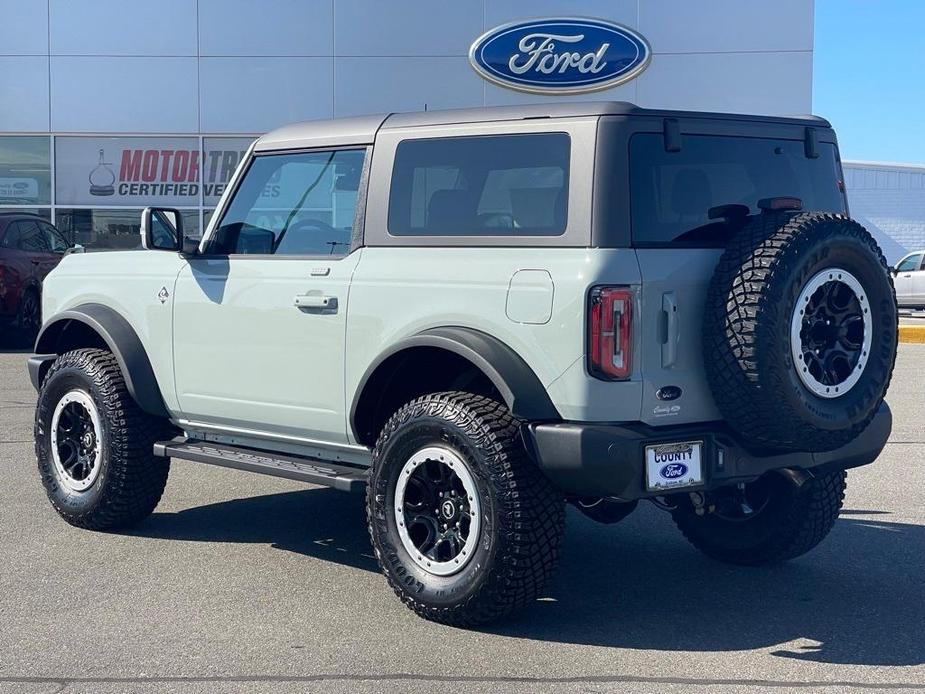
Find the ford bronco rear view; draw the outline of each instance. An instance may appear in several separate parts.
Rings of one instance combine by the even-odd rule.
[[[737,564],[769,564],[802,555],[826,537],[841,510],[848,469],[874,462],[890,434],[891,413],[884,399],[896,356],[897,312],[891,277],[877,243],[848,213],[835,134],[824,119],[662,111],[604,102],[383,115],[290,125],[260,137],[240,164],[201,241],[185,238],[179,211],[152,207],[142,212],[142,251],[70,255],[47,277],[43,299],[45,321],[28,367],[38,395],[34,434],[40,476],[54,508],[71,525],[102,530],[136,524],[152,513],[165,488],[171,458],[197,461],[365,493],[371,544],[390,586],[411,609],[430,620],[465,626],[495,619],[540,597],[559,556],[567,502],[598,522],[617,523],[646,499],[668,512],[691,543],[714,559]]]

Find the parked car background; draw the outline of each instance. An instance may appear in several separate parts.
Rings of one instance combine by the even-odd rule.
[[[905,308],[916,308],[925,309],[925,250],[920,250],[908,254],[897,263],[894,268],[894,283],[898,306]]]
[[[32,344],[41,325],[41,284],[47,275],[60,261],[70,246],[54,226],[37,215],[18,213],[0,213],[0,340],[4,343],[14,342]]]

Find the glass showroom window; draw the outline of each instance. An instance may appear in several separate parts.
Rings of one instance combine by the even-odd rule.
[[[140,222],[141,208],[107,209],[65,208],[56,208],[56,226],[70,242],[82,245],[87,251],[100,250],[119,250],[140,249]],[[196,239],[201,235],[199,225],[199,210],[182,210],[185,235]]]
[[[46,136],[1,136],[0,141],[0,211],[16,210],[36,213],[46,219],[50,219],[51,189],[50,138]]]
[[[136,248],[141,208],[148,206],[175,207],[182,211],[186,236],[199,239],[202,233],[201,215],[204,207],[207,221],[236,167],[253,141],[254,137],[113,137],[59,136],[54,138],[55,160],[55,224],[74,241],[91,250]]]
[[[140,209],[147,206],[175,207],[182,210],[188,235],[199,235],[201,151],[199,137],[94,137],[64,136],[55,138],[55,224],[74,242],[93,250],[138,248],[139,244]]]

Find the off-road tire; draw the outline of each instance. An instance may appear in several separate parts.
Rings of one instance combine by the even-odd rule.
[[[774,564],[797,557],[813,549],[828,535],[837,519],[844,500],[847,472],[840,470],[808,479],[799,486],[781,474],[769,473],[778,491],[768,507],[751,519],[731,521],[709,513],[699,516],[685,499],[672,514],[676,524],[690,543],[710,557],[731,564],[756,566]]]
[[[844,216],[824,213],[764,213],[733,237],[720,260],[709,287],[704,326],[703,349],[708,380],[716,405],[730,426],[753,445],[783,451],[829,451],[848,444],[869,424],[883,400],[891,378],[896,354],[898,317],[892,279],[878,244],[860,224]],[[872,340],[861,377],[845,394],[831,399],[818,397],[801,382],[791,351],[790,319],[800,293],[811,277],[830,267],[842,267],[857,277],[865,290],[871,314]]]
[[[527,456],[519,435],[519,423],[503,404],[487,397],[461,392],[446,392],[422,396],[400,408],[386,423],[375,446],[367,496],[369,531],[377,559],[391,587],[406,605],[425,619],[457,626],[471,626],[495,619],[537,600],[556,565],[564,529],[564,499]],[[463,459],[478,488],[482,509],[480,542],[471,559],[460,572],[449,576],[435,576],[416,565],[400,541],[393,505],[397,475],[410,455],[433,443],[449,447]]]
[[[142,411],[128,392],[119,364],[112,353],[99,349],[79,349],[60,355],[50,367],[40,390],[35,420],[35,448],[41,479],[51,504],[62,518],[72,525],[93,530],[105,530],[129,527],[146,518],[156,507],[163,493],[169,473],[169,459],[153,456],[153,444],[167,434],[167,422]],[[88,393],[98,412],[102,431],[100,472],[94,484],[84,491],[75,492],[63,484],[52,458],[50,428],[55,407],[64,394],[76,389]]]

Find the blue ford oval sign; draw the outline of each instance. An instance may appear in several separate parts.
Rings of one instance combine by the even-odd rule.
[[[469,56],[474,69],[487,79],[501,86],[527,92],[547,94],[570,94],[594,91],[609,88],[632,79],[645,69],[652,55],[647,42],[641,35],[623,26],[602,20],[586,18],[554,18],[522,21],[499,26],[482,35],[471,46]]]
[[[688,468],[684,463],[672,463],[663,467],[660,471],[660,475],[664,478],[669,480],[681,477],[687,474]]]

